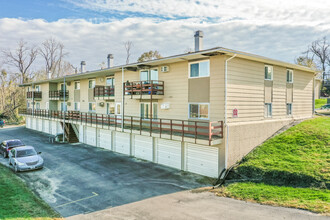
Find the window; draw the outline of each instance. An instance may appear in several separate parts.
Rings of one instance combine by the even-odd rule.
[[[112,87],[116,86],[115,85],[115,78],[107,78],[106,81],[106,85]]]
[[[80,102],[74,102],[74,110],[76,111],[80,111]]]
[[[89,112],[95,112],[96,110],[96,103],[94,102],[90,102],[89,105]]]
[[[265,68],[265,80],[273,80],[273,66],[266,65]]]
[[[36,102],[36,109],[40,109],[40,103],[38,102]]]
[[[30,102],[27,102],[27,108],[30,108]]]
[[[265,103],[265,117],[272,117],[272,103]]]
[[[191,63],[190,66],[190,76],[191,78],[198,77],[206,77],[210,75],[210,62],[208,61],[201,61],[203,62]]]
[[[46,110],[49,110],[49,102],[46,102]]]
[[[79,81],[75,81],[74,83],[75,87],[75,90],[80,90],[80,82]]]
[[[293,83],[293,70],[289,70],[288,68],[287,73],[287,83]]]
[[[121,103],[116,103],[116,105],[115,114],[120,115],[121,113]]]
[[[64,83],[61,83],[60,88],[61,86],[61,91],[67,90],[66,89],[66,85],[65,87]]]
[[[40,85],[36,85],[35,87],[35,91],[40,92],[41,90],[41,89]]]
[[[292,115],[292,103],[287,103],[287,115],[290,116]]]
[[[158,117],[158,103],[153,103],[152,107],[152,111],[151,113],[150,103],[140,103],[140,117],[143,119],[150,119],[152,117],[153,119],[157,119]],[[152,112],[152,116],[151,114]]]
[[[209,104],[205,103],[204,104],[200,103],[195,103],[197,104],[189,104],[189,118],[198,119],[208,119],[209,117]]]
[[[115,103],[113,102],[108,102],[107,105],[107,114],[115,114]]]
[[[89,89],[93,89],[95,86],[95,79],[91,80],[89,80]]]
[[[140,71],[140,81],[156,80],[158,80],[158,69],[152,69],[150,70],[144,70]]]
[[[61,102],[61,111],[67,111],[67,103]]]

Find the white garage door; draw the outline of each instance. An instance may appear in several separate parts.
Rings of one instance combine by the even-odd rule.
[[[86,144],[94,146],[96,146],[96,128],[92,127],[88,127],[87,125],[86,130]]]
[[[116,132],[115,135],[115,151],[124,154],[129,155],[130,153],[130,134],[118,132]]]
[[[26,118],[26,128],[31,128],[31,118],[27,117]]]
[[[48,134],[49,132],[49,120],[44,120],[44,124],[43,131],[44,132]]]
[[[39,131],[43,131],[43,119],[39,119],[41,118],[37,119],[37,130]]]
[[[135,149],[134,154],[135,157],[150,161],[153,161],[153,146],[152,141],[153,143],[152,137],[143,136],[137,135],[135,135],[135,137],[134,144],[135,142],[134,151]]]
[[[51,133],[52,135],[56,135],[57,133],[57,121],[51,121],[50,126],[51,124]]]
[[[206,145],[187,144],[186,153],[186,167],[187,171],[207,176],[212,177],[218,177],[218,148],[214,147],[204,146]]]
[[[157,158],[158,163],[161,164],[179,169],[181,169],[181,142],[162,139],[158,139],[157,148],[158,149]]]
[[[99,147],[104,148],[110,150],[112,149],[111,136],[111,132],[110,130],[100,129],[99,130]]]
[[[31,129],[36,130],[37,128],[37,122],[36,118],[31,118],[31,120],[32,124]]]
[[[79,142],[84,143],[85,142],[84,137],[85,137],[84,132],[84,126],[83,125],[79,125]]]

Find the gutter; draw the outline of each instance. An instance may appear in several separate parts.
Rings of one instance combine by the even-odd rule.
[[[228,61],[229,61],[237,56],[237,54],[234,54],[233,56],[225,60],[225,120],[224,124],[226,128],[226,137],[225,154],[225,169],[229,168],[228,167],[228,151],[229,145],[228,147],[229,137],[229,128],[227,122],[227,90],[228,72]]]

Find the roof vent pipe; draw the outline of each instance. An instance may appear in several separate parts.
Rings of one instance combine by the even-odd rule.
[[[108,64],[108,68],[112,68],[114,65],[114,59],[113,54],[108,54],[107,58]]]
[[[48,79],[51,79],[52,77],[52,72],[50,70],[48,73]]]
[[[196,31],[194,36],[195,40],[195,52],[202,50],[203,50],[203,32],[199,30],[197,31]]]
[[[85,72],[86,61],[85,63],[85,61],[81,61],[81,73]]]

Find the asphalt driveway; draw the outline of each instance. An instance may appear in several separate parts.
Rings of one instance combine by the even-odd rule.
[[[67,217],[79,214],[93,212],[134,202],[152,197],[181,191],[204,186],[208,183],[203,176],[192,174],[149,162],[142,161],[134,158],[84,144],[53,144],[48,142],[48,136],[40,132],[30,130],[23,127],[13,127],[15,128],[0,129],[0,141],[7,139],[12,139],[16,138],[20,139],[27,145],[31,145],[35,147],[37,151],[41,151],[45,162],[45,166],[43,170],[24,172],[18,174],[30,187],[34,191],[52,207],[60,213],[63,217]],[[8,165],[8,160],[1,158],[0,163]]]

